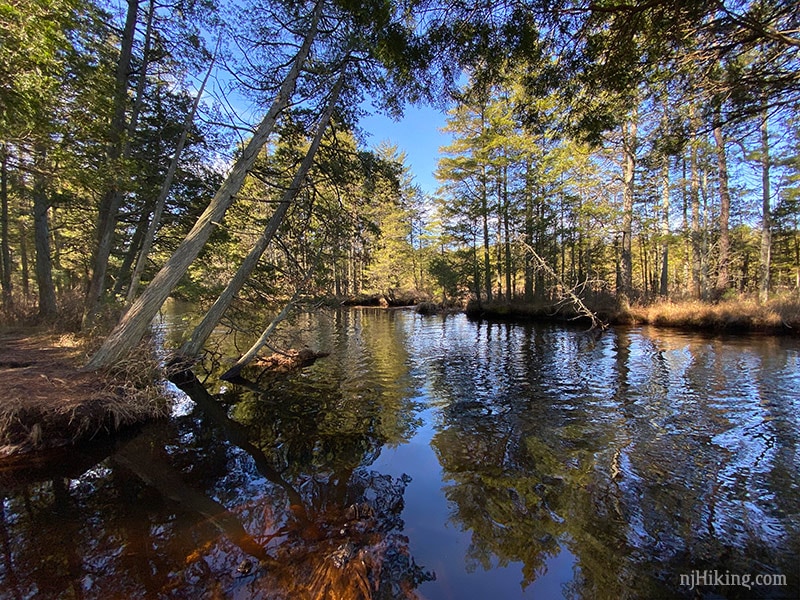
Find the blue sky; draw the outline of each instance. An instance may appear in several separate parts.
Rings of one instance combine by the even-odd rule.
[[[424,193],[434,194],[438,186],[433,174],[436,168],[439,147],[448,145],[451,141],[451,136],[440,131],[445,124],[446,118],[445,112],[426,106],[407,106],[402,120],[396,122],[386,115],[374,114],[361,120],[360,125],[369,135],[367,142],[370,148],[376,148],[382,141],[387,141],[396,146],[407,155],[407,163],[414,177],[415,183],[419,185]]]

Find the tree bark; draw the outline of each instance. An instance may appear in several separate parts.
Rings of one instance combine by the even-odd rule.
[[[728,182],[728,174],[725,143],[721,125],[719,121],[715,124],[713,132],[716,148],[718,171],[720,201],[718,255],[718,267],[715,296],[720,297],[728,290],[730,283],[729,265],[730,261],[730,234],[729,230],[730,208],[731,201]]]
[[[488,221],[488,196],[485,166],[482,168],[481,187],[481,210],[483,233],[483,260],[484,274],[485,290],[487,302],[492,302],[492,282],[490,250],[490,243]]]
[[[129,245],[122,263],[117,272],[112,292],[115,297],[121,294],[132,267],[138,256],[144,240],[148,226],[150,214],[152,213],[152,207],[148,202],[142,209],[137,221],[135,230],[130,240]]]
[[[116,72],[114,103],[114,109],[109,134],[109,147],[106,165],[109,184],[104,194],[99,207],[97,226],[97,243],[93,258],[93,270],[87,294],[83,323],[84,327],[89,326],[94,318],[104,292],[107,268],[122,197],[120,175],[122,158],[124,151],[128,83],[138,11],[139,0],[128,0],[128,7]]]
[[[12,268],[11,259],[9,233],[9,209],[8,186],[8,148],[3,143],[0,147],[0,252],[2,260],[0,262],[0,272],[2,272],[2,282],[1,280],[3,309],[9,314],[13,309],[13,303],[11,273]]]
[[[763,114],[760,128],[761,138],[761,164],[762,186],[762,217],[761,240],[759,267],[759,302],[764,303],[768,300],[770,284],[771,250],[771,218],[770,195],[770,164],[768,119],[766,109]]]
[[[699,174],[697,128],[694,107],[691,107],[690,119],[691,123],[690,158],[690,190],[691,212],[691,231],[690,235],[692,260],[691,265],[692,289],[692,298],[701,299],[703,295],[702,282],[701,283],[703,258],[702,253],[702,241],[700,208],[700,187]]]
[[[180,355],[187,358],[193,357],[199,354],[208,338],[214,330],[235,296],[247,280],[284,220],[289,207],[299,192],[308,174],[328,126],[344,83],[345,76],[343,72],[334,87],[318,124],[315,135],[290,185],[285,191],[280,203],[268,222],[265,229],[226,287],[194,330],[191,337],[181,348]]]
[[[531,161],[529,159],[526,166],[525,185],[525,230],[524,243],[531,247],[534,245],[534,215],[533,200],[532,167]],[[524,298],[526,302],[532,302],[534,298],[534,270],[533,259],[530,253],[525,253],[524,264]]]
[[[662,194],[661,217],[661,268],[659,286],[659,295],[666,298],[669,292],[668,288],[669,280],[669,236],[670,232],[669,221],[670,199],[670,180],[669,157],[664,155],[662,167]]]
[[[322,8],[323,0],[318,0],[309,29],[290,69],[286,76],[272,105],[214,197],[189,233],[158,273],[148,287],[134,303],[86,366],[87,369],[96,369],[110,365],[127,353],[141,340],[159,309],[202,249],[216,226],[218,226],[242,185],[248,172],[272,131],[279,114],[288,106],[302,67],[308,56],[316,34]]]
[[[636,162],[637,130],[636,116],[635,111],[630,119],[623,124],[622,131],[623,161],[623,171],[622,178],[623,182],[622,235],[620,259],[620,288],[617,293],[622,304],[630,301],[632,292],[632,230],[634,195],[634,185]]]
[[[504,164],[503,169],[503,217],[504,239],[505,274],[506,288],[506,297],[509,304],[513,299],[512,276],[511,244],[510,235],[509,212],[508,172],[508,168]]]
[[[30,295],[30,278],[28,252],[28,231],[24,219],[20,218],[18,222],[20,255],[21,277],[21,285],[24,304],[28,306]]]
[[[52,276],[52,265],[50,251],[50,232],[48,214],[49,204],[45,179],[44,154],[43,150],[37,150],[37,167],[35,171],[33,190],[34,234],[36,255],[35,266],[35,271],[38,288],[39,309],[38,314],[40,318],[51,319],[55,317],[57,312],[56,298]]]

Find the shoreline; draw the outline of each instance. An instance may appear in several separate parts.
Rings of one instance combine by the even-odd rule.
[[[668,328],[715,333],[779,335],[800,335],[800,303],[773,301],[763,306],[751,301],[722,302],[714,304],[697,301],[680,302],[665,302],[627,307],[613,307],[602,309],[594,309],[598,319],[609,326],[625,326],[648,325]],[[539,305],[517,302],[484,302],[479,305],[472,303],[463,310],[471,318],[499,319],[519,322],[526,321],[538,321],[570,324],[591,324],[589,317],[576,311],[569,305]]]
[[[0,331],[0,379],[4,383],[5,397],[0,407],[0,461],[7,461],[23,455],[28,456],[65,448],[120,432],[129,427],[167,416],[167,400],[154,394],[156,382],[149,386],[143,386],[120,371],[110,372],[86,372],[79,370],[85,357],[81,341],[72,335],[16,328]],[[140,378],[148,376],[141,372]]]
[[[147,347],[112,371],[87,372],[80,370],[88,355],[86,341],[73,335],[23,328],[0,329],[0,377],[4,383],[5,400],[0,406],[0,465],[25,457],[44,454],[114,436],[126,429],[168,416],[168,401],[160,388],[166,378],[156,373]],[[798,335],[800,331],[800,303],[793,301],[774,301],[764,306],[746,300],[713,304],[696,302],[664,303],[620,309],[616,308],[596,311],[603,322],[611,326],[648,325],[708,333],[743,335]],[[520,303],[495,302],[469,305],[462,311],[470,318],[517,322],[538,321],[571,325],[591,325],[590,319],[565,305],[549,306]],[[412,309],[422,314],[450,313],[455,311],[427,302],[416,306],[382,307],[385,311],[399,308]]]

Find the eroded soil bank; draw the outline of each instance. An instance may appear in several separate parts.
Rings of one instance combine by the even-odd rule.
[[[87,356],[80,341],[73,336],[22,330],[0,331],[0,381],[2,385],[2,401],[0,405],[0,462],[16,456],[61,447],[116,431],[124,427],[166,415],[167,407],[164,398],[154,394],[152,387],[144,389],[123,372],[81,372],[80,367]]]

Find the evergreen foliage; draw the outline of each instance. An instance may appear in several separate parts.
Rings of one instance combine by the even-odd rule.
[[[6,319],[32,314],[77,325],[82,312],[118,315],[133,280],[147,287],[181,247],[238,159],[251,151],[243,182],[167,293],[209,303],[224,289],[280,203],[308,148],[335,81],[342,80],[333,116],[299,191],[227,318],[257,302],[280,302],[297,295],[345,300],[371,297],[397,303],[426,299],[558,303],[570,290],[594,302],[689,298],[715,300],[742,293],[797,291],[800,279],[797,188],[798,14],[792,2],[617,2],[439,3],[434,0],[321,0],[312,3],[257,0],[243,3],[129,1],[126,14],[100,0],[6,0],[0,4],[0,146],[1,150],[0,279]],[[449,103],[452,144],[443,150],[437,174],[442,188],[429,198],[415,185],[400,148],[366,148],[358,123],[368,106],[397,116],[408,102]],[[254,117],[274,108],[274,129],[253,149]],[[314,13],[319,19],[307,56],[297,57]],[[194,99],[209,64],[212,75],[195,112]],[[167,173],[183,138],[173,177]],[[296,81],[286,84],[292,65],[297,66]]]

